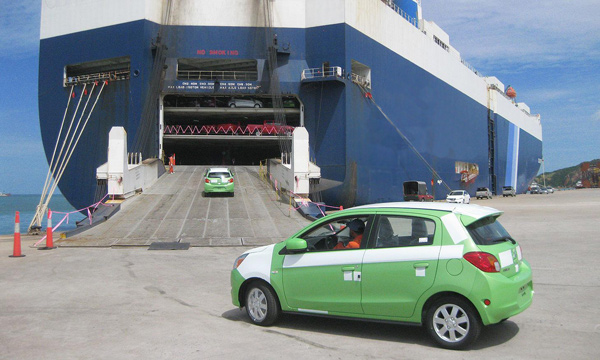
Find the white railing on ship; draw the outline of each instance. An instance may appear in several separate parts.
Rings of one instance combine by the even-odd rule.
[[[343,71],[341,67],[335,66],[334,67],[330,67],[326,69],[321,68],[317,68],[305,69],[302,73],[301,80],[317,78],[332,77],[343,77]]]
[[[142,163],[142,154],[141,152],[129,153],[128,151],[128,164],[131,165],[136,165]]]
[[[351,75],[351,81],[363,87],[371,89],[370,83],[370,81],[366,78],[357,74],[353,73]]]
[[[130,70],[119,70],[109,71],[98,73],[85,74],[74,76],[68,76],[63,79],[63,86],[66,87],[70,85],[75,85],[87,83],[92,83],[96,81],[103,81],[108,80],[112,81],[119,80],[126,80],[130,78]]]
[[[189,70],[179,70],[177,73],[178,80],[231,80],[252,81],[256,81],[258,77],[258,73],[255,71],[211,71]]]
[[[418,28],[419,27],[418,20],[418,19],[413,17],[409,15],[391,0],[380,0],[384,3],[389,7],[391,8],[397,13],[404,18],[413,25]],[[418,3],[420,7],[420,0],[418,0]]]

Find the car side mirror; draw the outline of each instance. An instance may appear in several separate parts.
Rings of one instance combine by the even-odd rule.
[[[286,241],[286,248],[289,253],[299,253],[306,252],[307,250],[307,244],[305,240],[300,238],[291,238],[287,240]]]

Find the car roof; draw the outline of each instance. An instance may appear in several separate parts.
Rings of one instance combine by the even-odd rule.
[[[499,215],[504,212],[494,208],[471,204],[454,204],[438,202],[391,202],[389,203],[385,203],[371,204],[350,208],[347,210],[356,209],[377,209],[382,210],[405,209],[431,210],[440,211],[451,212],[471,217],[475,219],[479,219],[485,217],[495,215]]]
[[[229,172],[231,171],[227,168],[223,167],[219,168],[210,168],[209,167],[208,172]]]

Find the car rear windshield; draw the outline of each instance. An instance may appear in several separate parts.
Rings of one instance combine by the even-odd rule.
[[[212,178],[229,177],[230,177],[230,174],[227,172],[210,172],[207,177]]]
[[[466,227],[472,239],[478,245],[491,245],[505,241],[513,241],[510,235],[496,219],[496,217],[489,216],[479,220]]]
[[[506,186],[502,188],[505,190],[510,190],[513,188],[509,186]]]
[[[477,188],[477,191],[487,191],[487,188],[479,187],[481,188]]]

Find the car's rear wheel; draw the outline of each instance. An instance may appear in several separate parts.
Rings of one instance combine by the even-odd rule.
[[[259,108],[262,107],[258,104],[255,104],[254,107],[255,108]]]
[[[279,316],[280,311],[278,301],[270,288],[262,283],[254,283],[250,285],[246,295],[246,303],[245,305],[247,313],[253,323],[258,325],[265,326],[273,324]]]
[[[450,349],[463,349],[474,342],[479,336],[482,326],[481,322],[477,313],[473,306],[463,299],[456,297],[446,297],[435,301],[428,310],[426,317],[426,326],[430,335],[440,346]]]

